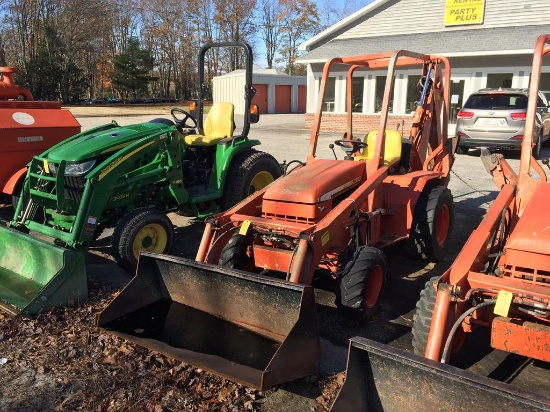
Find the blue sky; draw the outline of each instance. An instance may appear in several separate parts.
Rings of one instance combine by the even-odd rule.
[[[324,24],[325,18],[330,18],[330,23],[334,24],[360,9],[373,2],[375,0],[311,0],[318,5],[317,6],[320,17]],[[254,58],[255,66],[261,68],[267,67],[267,63],[265,53],[265,48],[262,42],[259,40],[257,44],[256,52]],[[275,62],[274,66],[284,66],[284,64]]]

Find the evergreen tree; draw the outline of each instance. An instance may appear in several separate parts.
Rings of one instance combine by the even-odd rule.
[[[129,91],[134,99],[139,95],[147,93],[148,83],[157,79],[150,75],[154,65],[154,59],[149,51],[140,47],[140,41],[136,38],[130,38],[126,50],[114,58],[114,64],[113,85],[117,88],[128,98]]]

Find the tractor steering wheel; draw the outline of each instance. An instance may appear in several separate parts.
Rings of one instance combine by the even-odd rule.
[[[182,128],[196,128],[197,126],[197,122],[195,118],[189,113],[188,112],[178,108],[172,108],[171,111],[171,116],[172,116],[177,127]],[[184,115],[183,119],[178,119],[178,117],[174,114],[179,113]],[[192,123],[192,125],[187,125],[186,123],[189,119]]]
[[[349,157],[354,153],[366,147],[367,147],[367,145],[364,141],[358,140],[345,139],[341,139],[339,140],[335,140],[334,143],[338,146],[342,148],[342,149],[345,153],[347,157]]]

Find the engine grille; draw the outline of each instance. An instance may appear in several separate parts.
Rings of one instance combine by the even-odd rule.
[[[503,276],[512,278],[520,280],[527,283],[539,285],[546,286],[550,287],[550,271],[537,269],[533,268],[516,266],[510,264],[506,264],[503,268]]]
[[[317,220],[303,217],[301,217],[286,215],[270,213],[262,212],[262,217],[266,219],[286,221],[286,222],[290,222],[306,224],[310,225],[313,224],[317,223]]]
[[[79,203],[82,198],[83,193],[85,184],[85,179],[82,177],[70,177],[64,176],[64,197],[67,199],[73,200]]]

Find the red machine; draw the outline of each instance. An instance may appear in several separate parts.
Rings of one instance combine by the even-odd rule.
[[[32,101],[32,94],[26,89],[16,85],[13,78],[15,69],[8,67],[0,67],[1,78],[0,85],[0,145],[0,192],[6,195],[17,197],[26,172],[26,166],[31,160],[33,156],[41,153],[55,144],[71,136],[80,132],[80,125],[68,110],[61,109],[61,104],[57,102],[48,102]]]

